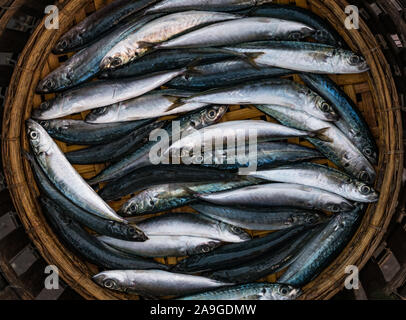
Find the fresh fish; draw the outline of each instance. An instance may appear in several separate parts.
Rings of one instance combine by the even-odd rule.
[[[249,240],[250,236],[240,228],[230,225],[205,217],[205,216],[192,213],[177,213],[172,212],[159,216],[149,218],[138,223],[139,227],[148,235],[155,236],[192,236],[201,238],[205,238],[217,240],[225,242],[241,242]]]
[[[204,151],[204,157],[201,155],[191,155],[191,163],[200,164],[207,167],[213,167],[223,169],[237,169],[243,167],[251,167],[255,164],[257,167],[266,166],[275,166],[292,163],[316,159],[323,157],[317,150],[308,148],[300,145],[292,144],[281,142],[267,142],[257,144],[255,151],[255,154],[249,151],[249,146],[241,146],[224,150]],[[208,159],[206,163],[204,159]]]
[[[96,109],[87,115],[86,122],[93,123],[105,123],[122,122],[155,118],[182,113],[190,112],[207,106],[207,104],[201,103],[188,103],[178,108],[172,110],[168,110],[177,98],[175,97],[187,97],[192,95],[191,92],[172,90],[159,90],[161,91],[152,92],[145,95],[117,103],[113,105]]]
[[[270,0],[163,0],[158,3],[151,6],[144,12],[147,14],[165,12],[167,13],[172,12],[190,10],[204,10],[227,11],[231,11],[248,8],[272,1]]]
[[[225,87],[236,85],[250,81],[259,80],[263,79],[288,75],[293,72],[289,70],[271,67],[266,67],[256,68],[246,61],[238,58],[234,58],[223,61],[205,64],[200,64],[189,69],[188,73],[175,78],[165,85],[171,88],[195,90],[206,90],[214,88]]]
[[[235,57],[236,54],[224,52],[207,52],[207,50],[181,50],[173,49],[175,50],[156,51],[142,57],[129,64],[117,69],[110,69],[106,70],[100,74],[100,77],[105,78],[123,78],[148,74],[154,72],[168,70],[179,69],[187,67],[199,62],[199,64],[210,63]]]
[[[189,31],[197,27],[216,22],[230,20],[239,18],[238,15],[217,12],[199,11],[185,11],[164,16],[148,23],[139,30],[118,43],[106,54],[101,63],[101,69],[113,69],[126,64],[148,52],[154,44],[167,40],[184,32]]]
[[[214,47],[237,44],[247,42],[266,40],[299,40],[313,34],[315,30],[305,24],[298,22],[273,18],[259,17],[248,17],[234,20],[215,23],[205,27],[203,27],[157,45],[153,48],[160,49],[187,48]]]
[[[353,208],[352,204],[341,196],[320,189],[297,184],[279,183],[249,186],[235,190],[206,194],[194,195],[198,198],[214,204],[230,206],[275,207],[294,207],[313,210],[324,210],[334,212],[347,211]]]
[[[263,210],[248,208],[241,208],[217,206],[203,203],[191,204],[192,208],[202,214],[229,224],[242,228],[253,230],[261,230],[268,231],[286,229],[296,226],[303,225],[314,225],[323,222],[327,217],[321,213],[293,208],[271,208]]]
[[[362,181],[372,184],[377,176],[374,168],[365,157],[353,144],[342,131],[333,124],[323,121],[303,112],[295,111],[291,109],[272,105],[266,106],[257,106],[260,110],[276,119],[283,124],[292,127],[303,130],[317,130],[323,128],[329,128],[323,133],[329,138],[331,142],[308,138],[311,143],[330,160],[349,174]]]
[[[159,145],[156,141],[151,141],[133,153],[125,157],[120,161],[108,167],[89,181],[91,185],[98,184],[96,183],[110,181],[118,179],[137,169],[151,165],[150,154],[150,149]],[[192,130],[196,130],[214,123],[220,120],[227,110],[228,106],[214,106],[183,116],[177,120],[179,124],[180,134],[186,134]],[[173,128],[176,132],[176,127],[173,127],[174,123],[173,121],[172,124],[165,128],[170,136]]]
[[[305,72],[325,74],[353,74],[367,72],[369,68],[365,58],[350,51],[322,44],[306,42],[284,41],[280,42],[276,41],[269,41],[267,42],[261,42],[244,44],[231,47],[222,47],[221,50],[226,50],[247,57],[250,61],[258,66],[270,66]]]
[[[168,236],[149,236],[147,240],[143,242],[126,241],[107,236],[101,236],[97,239],[116,249],[131,255],[147,257],[178,257],[191,256],[197,254],[210,252],[221,244],[220,240],[190,236],[175,236],[172,235]]]
[[[54,99],[43,102],[38,109],[33,110],[32,115],[33,119],[46,120],[63,117],[68,115],[109,105],[136,97],[148,92],[162,85],[186,71],[185,69],[175,71],[161,72],[136,78],[116,80],[97,81],[86,83],[78,87],[62,93]]]
[[[306,229],[305,225],[271,233],[263,237],[255,238],[246,242],[226,244],[210,252],[198,254],[184,259],[179,262],[170,270],[183,273],[198,273],[232,268],[245,263],[256,260],[259,257],[269,252],[273,252],[275,251],[289,241],[294,239],[303,234]]]
[[[278,281],[300,287],[305,285],[319,274],[342,250],[347,244],[353,235],[357,227],[363,212],[365,206],[361,205],[350,212],[341,213],[334,216],[331,220],[323,229],[323,230],[310,239],[295,261],[282,276]]]
[[[145,189],[129,200],[120,208],[120,214],[127,216],[142,215],[164,211],[180,207],[197,200],[195,193],[209,194],[215,192],[237,188],[252,185],[258,183],[258,180],[250,178],[224,182],[202,183],[186,183],[163,184]]]
[[[324,98],[329,101],[341,118],[334,124],[347,136],[372,164],[377,164],[377,158],[378,154],[377,150],[377,146],[375,141],[368,126],[359,110],[351,100],[331,79],[324,75],[306,74],[301,74],[302,80],[311,88],[318,93]]]
[[[83,179],[71,165],[64,156],[56,144],[43,128],[36,122],[30,119],[26,121],[27,127],[27,132],[32,149],[39,164],[44,171],[46,175],[59,191],[63,194],[75,204],[81,208],[91,213],[106,219],[121,222],[126,222],[123,218],[117,215],[113,209],[109,207]]]
[[[165,271],[157,270],[114,270],[110,271],[104,271],[92,277],[93,281],[108,289],[133,294],[138,294],[142,296],[152,297],[173,296],[178,296],[231,285],[232,284],[213,280],[200,276],[176,274]]]
[[[215,138],[221,145],[225,142],[233,141],[242,142],[240,141],[251,142],[251,135],[255,135],[257,141],[265,141],[296,137],[319,137],[323,138],[323,130],[315,131],[310,131],[293,130],[290,128],[273,123],[261,120],[242,120],[238,121],[230,121],[212,125],[196,131],[188,135],[173,143],[165,152],[166,153],[182,150],[181,156],[187,156],[191,150],[199,150],[204,146],[210,145]]]
[[[117,43],[133,32],[141,27],[146,23],[157,16],[148,16],[141,19],[134,19],[122,26],[111,32],[104,37],[73,55],[67,61],[47,75],[45,78],[40,81],[36,89],[37,93],[47,93],[63,91],[78,85],[94,77],[100,70],[100,62],[107,52]]]
[[[136,121],[123,123],[101,124],[90,124],[81,120],[63,119],[57,119],[53,120],[42,120],[38,123],[47,131],[49,135],[56,139],[70,144],[89,145],[98,145],[111,142],[126,135],[139,128],[150,123],[154,119],[148,120]]]
[[[345,43],[339,34],[331,27],[329,23],[317,15],[310,11],[294,5],[284,5],[267,3],[263,5],[248,9],[247,13],[252,16],[262,16],[283,19],[287,19],[303,23],[311,27],[317,31],[311,36],[318,41],[316,42],[327,44],[332,46],[341,47],[345,46]],[[156,4],[152,7],[160,5]],[[150,12],[150,9],[146,10]]]
[[[144,9],[148,6],[157,2],[157,0],[140,0],[136,1],[126,0],[116,0],[87,17],[63,35],[58,41],[54,47],[53,52],[57,54],[64,53],[76,50],[90,43],[109,30],[118,24],[130,15],[138,12]]]
[[[136,193],[149,187],[166,183],[183,183],[225,181],[235,178],[235,173],[216,169],[193,166],[177,165],[156,165],[138,169],[119,179],[111,182],[104,186],[98,193],[105,200],[115,200],[127,195]]]
[[[256,281],[262,278],[275,273],[285,268],[294,262],[301,250],[305,246],[306,242],[316,233],[313,231],[308,231],[296,238],[287,242],[286,244],[276,250],[270,251],[250,261],[229,269],[224,269],[204,274],[206,277],[217,280],[238,283],[248,283]]]
[[[332,168],[314,163],[303,163],[299,164],[293,164],[260,171],[245,172],[246,175],[270,181],[290,183],[297,183],[308,186],[318,188],[340,195],[345,198],[357,202],[365,202],[363,203],[375,202],[378,200],[379,196],[375,190],[364,183],[355,179],[348,175]]]
[[[89,164],[111,162],[118,161],[124,156],[136,150],[143,145],[148,142],[149,136],[152,131],[162,127],[167,123],[164,121],[158,121],[142,127],[135,130],[128,135],[117,140],[104,145],[99,145],[66,153],[65,155],[69,162],[76,164]]]
[[[181,298],[178,300],[294,300],[301,294],[301,290],[288,285],[272,283],[251,283],[253,284],[248,284],[233,286],[226,288],[217,289]]]
[[[237,104],[241,105],[264,104],[272,104],[279,105],[306,112],[318,118],[328,121],[336,121],[338,118],[331,106],[322,98],[314,92],[304,86],[287,79],[269,79],[265,80],[243,84],[234,87],[221,89],[215,89],[204,92],[188,98],[180,98],[179,100],[184,103],[198,102],[199,103],[226,104]]]
[[[82,225],[87,227],[100,234],[131,242],[136,241],[145,241],[147,238],[143,232],[137,227],[129,224],[125,224],[100,218],[83,210],[71,202],[56,189],[49,180],[31,154],[26,154],[26,156],[30,162],[36,178],[37,183],[44,194],[48,198],[58,206],[64,214]]]
[[[137,269],[150,269],[167,270],[170,268],[163,264],[154,261],[139,257],[129,257],[129,256],[108,250],[104,244],[103,244],[79,226],[76,222],[65,216],[55,204],[48,199],[44,198],[41,198],[41,202],[51,223],[63,241],[73,250],[77,252],[87,260],[98,266],[109,269]]]

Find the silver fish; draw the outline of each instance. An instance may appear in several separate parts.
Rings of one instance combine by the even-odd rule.
[[[378,201],[378,194],[374,189],[362,182],[353,178],[346,174],[332,168],[312,163],[304,163],[302,164],[293,164],[265,170],[248,172],[245,174],[247,175],[271,181],[289,183],[297,183],[308,186],[319,188],[340,195],[345,198],[353,201],[366,203]]]
[[[87,115],[86,122],[91,123],[105,123],[122,122],[145,119],[156,118],[180,113],[184,113],[199,109],[207,105],[203,103],[190,103],[180,106],[182,107],[167,111],[177,97],[186,97],[193,94],[189,92],[173,90],[162,90],[160,91],[152,92],[143,96],[113,104],[113,105],[96,109]]]
[[[170,12],[190,10],[207,10],[226,11],[230,11],[244,9],[249,8],[254,6],[258,6],[264,3],[272,2],[272,0],[163,0],[145,10],[145,13],[149,14],[153,13]]]
[[[323,134],[330,139],[324,141],[308,138],[311,143],[330,160],[350,174],[360,180],[371,184],[376,179],[376,173],[374,168],[362,153],[354,145],[344,133],[333,124],[316,118],[303,112],[292,110],[288,108],[272,105],[266,106],[257,106],[260,110],[273,117],[285,125],[303,130],[315,130],[323,128],[328,128]]]
[[[187,103],[195,102],[202,103],[229,104],[249,105],[256,104],[266,104],[279,105],[306,112],[320,119],[328,121],[335,121],[339,119],[333,109],[324,99],[314,92],[306,87],[290,80],[282,79],[269,79],[236,86],[230,88],[210,90],[196,95],[189,98],[181,98],[180,101]]]
[[[110,271],[105,271],[93,276],[93,280],[100,285],[109,289],[132,294],[138,294],[149,297],[174,296],[178,296],[231,285],[230,283],[222,282],[199,276],[189,275],[174,273],[158,270],[114,270]]]
[[[315,188],[296,184],[279,183],[250,186],[234,190],[218,192],[210,194],[205,194],[195,195],[200,199],[218,205],[234,206],[273,207],[294,207],[313,210],[324,210],[334,212],[347,211],[352,209],[353,205],[348,201],[339,195],[335,194]]]
[[[315,43],[309,43],[289,41],[282,42],[274,41],[262,42],[244,44],[233,47],[221,47],[226,50],[244,55],[253,63],[259,66],[271,66],[305,72],[324,74],[349,74],[362,73],[369,70],[366,60],[361,56],[349,51],[331,46]]]
[[[97,194],[83,179],[70,164],[56,144],[44,129],[36,122],[32,120],[27,120],[27,132],[31,146],[38,162],[52,183],[68,198],[74,203],[88,212],[106,219],[121,222],[126,222],[123,218],[117,215],[113,209],[100,198]]]
[[[154,47],[157,49],[192,48],[222,46],[235,44],[254,41],[278,39],[279,40],[297,40],[309,36],[315,32],[315,30],[303,23],[292,21],[273,18],[259,17],[249,17],[240,19],[216,23],[185,34],[168,41],[159,44]]]
[[[193,213],[172,213],[174,212],[150,218],[140,222],[137,225],[144,231],[147,236],[175,236],[184,235],[217,240],[225,242],[241,242],[249,240],[250,236],[243,230],[237,227],[214,220],[205,216]]]
[[[252,283],[250,284],[239,285],[226,288],[221,288],[181,298],[178,300],[294,300],[301,294],[301,290],[288,285],[273,283]]]
[[[205,24],[239,18],[239,16],[232,14],[215,12],[201,11],[186,11],[172,14],[159,18],[148,23],[139,30],[117,44],[106,54],[101,63],[101,69],[113,69],[122,66],[143,55],[153,46],[150,45],[167,40],[178,34]]]
[[[33,119],[46,120],[63,117],[68,115],[109,105],[136,97],[148,92],[162,85],[176,77],[184,73],[186,69],[181,70],[162,72],[135,78],[90,82],[61,94],[54,99],[43,102],[38,109],[33,110],[32,115]]]
[[[221,244],[220,240],[183,235],[171,235],[167,236],[149,236],[145,242],[126,241],[106,236],[101,236],[97,239],[114,248],[132,255],[147,257],[181,257],[210,252]]]
[[[292,130],[290,128],[273,123],[261,120],[241,120],[239,121],[230,121],[212,125],[196,131],[174,142],[165,152],[167,154],[174,151],[182,150],[182,155],[187,155],[189,151],[196,148],[201,149],[202,146],[210,145],[214,139],[221,142],[222,145],[224,141],[242,141],[248,141],[251,136],[252,135],[256,137],[256,141],[266,141],[284,138],[299,137],[318,137],[323,132],[312,132],[297,130]]]

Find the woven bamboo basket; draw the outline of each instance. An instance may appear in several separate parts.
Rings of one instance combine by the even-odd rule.
[[[370,71],[364,74],[332,76],[333,80],[343,89],[358,106],[364,115],[377,141],[380,153],[379,163],[376,168],[378,175],[375,187],[381,193],[379,202],[370,205],[356,234],[337,259],[314,280],[306,286],[300,299],[329,299],[343,287],[344,283],[346,266],[355,265],[361,268],[371,256],[385,232],[396,207],[400,190],[403,164],[402,121],[396,90],[389,66],[377,42],[365,23],[361,20],[359,30],[348,30],[344,28],[345,8],[348,4],[345,0],[277,0],[281,4],[294,4],[309,9],[328,20],[337,30],[352,49],[364,55],[370,67]],[[110,1],[96,0],[62,0],[58,2],[60,30],[46,30],[43,21],[33,34],[21,55],[11,81],[5,107],[2,136],[2,147],[5,172],[15,206],[26,230],[41,254],[49,263],[58,266],[62,278],[80,294],[87,299],[137,299],[137,297],[117,293],[101,288],[91,280],[91,276],[98,272],[98,268],[79,258],[74,253],[63,246],[56,235],[46,222],[37,199],[39,193],[29,164],[22,155],[21,149],[29,150],[29,144],[25,132],[25,120],[29,118],[33,107],[38,107],[42,101],[52,98],[52,94],[42,96],[35,94],[35,88],[39,80],[59,66],[66,57],[52,54],[51,49],[61,35],[91,12],[98,9]],[[249,119],[259,119],[274,121],[253,107],[243,108],[232,106],[222,121]],[[82,165],[75,168],[86,178],[90,178],[102,169],[104,165]],[[64,152],[75,150],[81,147],[57,142]],[[170,264],[176,263],[176,258],[167,258],[158,260]],[[263,280],[276,282],[279,274],[269,276]],[[311,145],[298,139],[293,139],[289,142]],[[110,203],[116,210],[123,201]],[[84,118],[84,113],[73,117],[77,119]],[[334,166],[325,159],[319,162]],[[294,81],[299,81],[298,76],[293,76]]]

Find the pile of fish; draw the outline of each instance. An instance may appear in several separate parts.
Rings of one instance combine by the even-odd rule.
[[[294,6],[271,4],[267,1],[233,0],[198,1],[194,0],[117,0],[86,18],[61,37],[53,49],[55,54],[77,52],[38,83],[37,90],[43,96],[43,103],[33,111],[26,128],[32,151],[26,154],[41,190],[40,200],[47,218],[63,241],[82,257],[104,269],[92,279],[105,288],[152,298],[165,297],[193,300],[230,299],[296,299],[301,293],[301,288],[312,280],[341,252],[353,235],[368,203],[376,202],[379,196],[372,186],[376,178],[377,146],[364,119],[352,101],[327,75],[363,73],[369,69],[363,57],[348,50],[339,35],[324,20],[307,10]],[[256,108],[264,113],[263,120],[226,121],[229,105],[240,105],[243,110]],[[86,181],[72,165],[106,163],[104,170]],[[169,162],[155,163],[150,154],[162,146],[155,133],[163,130],[168,133],[168,147],[159,151],[162,156],[168,156]],[[224,140],[244,141],[221,149],[200,150],[219,136]],[[70,144],[88,146],[64,154],[53,139]],[[247,144],[245,133],[256,131],[255,155]],[[176,264],[160,263],[157,258],[186,257]],[[278,272],[278,283],[256,282]],[[85,120],[74,120],[66,116],[87,111]],[[291,137],[308,141],[307,146],[286,142]],[[123,204],[117,212],[111,208],[111,201],[120,199]],[[313,162],[327,158],[336,168]],[[45,100],[44,94],[57,93],[54,99]],[[293,74],[300,75],[301,83],[291,81]],[[249,153],[244,162],[234,155]]]

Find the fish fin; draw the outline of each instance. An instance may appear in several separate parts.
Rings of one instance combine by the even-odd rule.
[[[22,148],[21,147],[21,152],[24,157],[25,158],[30,162],[35,161],[35,159],[31,152],[25,150]]]
[[[140,49],[149,49],[153,48],[159,44],[155,43],[144,41],[141,41],[137,42],[137,44]]]
[[[203,72],[197,71],[195,67],[199,65],[201,63],[202,59],[200,58],[195,58],[191,63],[186,66],[186,77],[189,74],[200,74]]]
[[[169,97],[169,96],[166,98],[172,102],[172,105],[167,108],[166,111],[167,112],[175,109],[185,104],[186,103],[182,100],[185,98],[179,97]]]
[[[194,198],[199,198],[200,194],[197,192],[193,190],[188,187],[183,187],[183,188],[186,192],[186,193]]]
[[[328,128],[324,128],[317,130],[311,132],[312,136],[312,138],[315,138],[325,142],[329,142],[332,143],[333,141],[328,137],[325,134],[329,128],[327,127]]]
[[[244,56],[244,60],[256,69],[260,70],[260,66],[256,63],[255,59],[256,59],[265,53],[263,52],[253,52],[251,53],[245,53]]]

